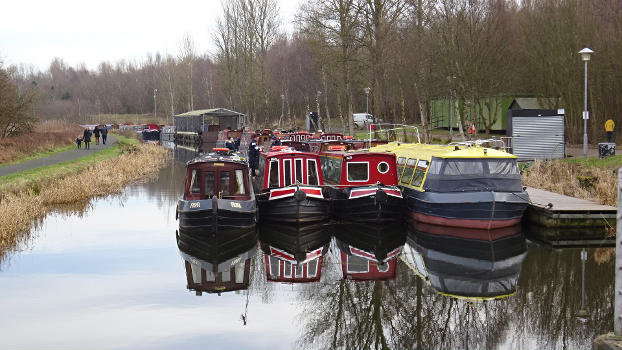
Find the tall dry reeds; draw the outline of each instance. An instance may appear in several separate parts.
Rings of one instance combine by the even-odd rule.
[[[10,249],[26,241],[33,225],[38,220],[44,218],[47,213],[65,205],[79,202],[83,203],[94,197],[107,195],[120,192],[127,184],[137,181],[152,178],[156,175],[158,170],[164,163],[168,155],[167,150],[156,145],[147,144],[127,145],[121,156],[103,161],[95,164],[78,173],[54,180],[39,191],[28,190],[15,194],[6,194],[0,203],[0,251]]]
[[[72,144],[75,142],[76,137],[83,132],[79,125],[62,121],[51,120],[39,123],[32,132],[13,137],[0,138],[0,163],[4,163],[11,162],[23,157],[33,154]]]
[[[542,189],[561,194],[594,201],[602,204],[616,206],[617,187],[616,174],[610,169],[605,168],[589,167],[581,164],[569,163],[561,161],[535,161],[532,166],[525,170],[522,177],[524,185]]]

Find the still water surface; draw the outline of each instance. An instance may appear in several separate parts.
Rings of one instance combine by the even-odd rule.
[[[434,233],[411,227],[369,227],[330,224],[299,228],[264,226],[257,231],[223,264],[238,267],[235,273],[218,274],[216,282],[229,278],[229,283],[210,283],[210,252],[177,247],[175,208],[177,199],[181,197],[184,178],[184,165],[173,162],[160,172],[158,182],[130,185],[120,195],[94,200],[85,211],[71,214],[61,213],[49,215],[22,250],[6,255],[0,265],[0,348],[96,348],[317,349],[336,348],[445,349],[449,348],[500,349],[573,349],[590,347],[594,336],[609,331],[613,317],[613,259],[609,249],[589,248],[585,265],[585,307],[590,315],[584,319],[575,317],[581,306],[582,263],[580,249],[555,250],[524,239],[524,230],[506,233],[502,243],[476,243],[453,238],[437,239]],[[320,247],[321,261],[312,259],[300,270],[287,263],[287,250],[310,249]],[[281,235],[293,233],[306,239],[286,243]],[[225,292],[223,285],[232,286],[241,281],[241,290]],[[291,277],[309,283],[281,283]],[[378,267],[374,254],[387,260]],[[482,301],[475,296],[501,296]],[[283,251],[279,259],[266,253]],[[455,298],[456,293],[471,298]]]

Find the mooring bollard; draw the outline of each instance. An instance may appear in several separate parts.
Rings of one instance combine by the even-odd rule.
[[[622,166],[618,171],[618,187],[617,200],[616,231],[616,247],[615,270],[614,315],[614,334],[619,337],[622,337]]]

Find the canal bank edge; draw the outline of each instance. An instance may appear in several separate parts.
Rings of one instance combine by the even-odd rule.
[[[607,333],[609,334],[604,334],[596,337],[593,343],[592,350],[618,350],[622,349],[622,337],[616,336],[612,333]]]

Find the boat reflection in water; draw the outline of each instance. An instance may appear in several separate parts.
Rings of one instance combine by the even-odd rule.
[[[406,229],[403,224],[381,225],[369,225],[350,223],[346,224],[335,225],[334,230],[337,244],[339,248],[343,278],[356,281],[377,280],[390,280],[395,278],[397,269],[397,260],[405,242],[406,236]]]
[[[404,250],[403,259],[411,269],[428,283],[433,289],[442,294],[454,297],[478,300],[483,300],[506,297],[515,293],[522,263],[526,255],[526,241],[519,225],[505,228],[503,232],[487,232],[487,229],[475,234],[471,229],[468,235],[460,233],[465,229],[455,228],[455,233],[441,235],[420,230],[431,228],[419,225],[408,233],[407,244]],[[480,237],[500,237],[494,240],[486,239],[467,239],[463,236]]]
[[[257,236],[255,227],[244,232],[237,231],[222,231],[217,235],[205,234],[180,230],[177,234],[177,244],[184,262],[187,280],[187,289],[195,291],[198,296],[203,292],[212,293],[217,293],[248,289],[249,283],[251,261],[257,249]]]
[[[259,226],[259,236],[261,248],[264,253],[264,258],[267,281],[275,282],[296,283],[316,282],[320,280],[323,261],[331,240],[330,225],[319,223],[320,224],[289,225],[263,224]]]

